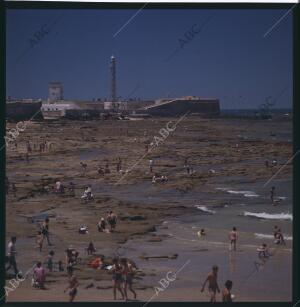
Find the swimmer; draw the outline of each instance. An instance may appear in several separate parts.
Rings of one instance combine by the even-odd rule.
[[[274,200],[275,192],[275,188],[273,185],[270,192],[270,197],[272,205],[274,206],[275,204]]]
[[[220,290],[217,281],[218,266],[213,266],[212,268],[212,272],[209,273],[202,287],[201,292],[203,292],[206,284],[208,281],[208,288],[210,295],[210,302],[216,302],[216,292],[220,293]]]
[[[202,229],[196,233],[199,235],[197,236],[202,237],[206,235],[206,234],[204,229]]]

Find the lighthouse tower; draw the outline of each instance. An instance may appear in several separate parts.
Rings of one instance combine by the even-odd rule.
[[[114,56],[112,54],[110,62],[111,82],[111,85],[110,83],[111,88],[110,93],[111,97],[110,97],[112,102],[116,102],[116,61]]]

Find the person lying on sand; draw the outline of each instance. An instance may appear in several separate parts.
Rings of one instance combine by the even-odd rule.
[[[203,292],[206,284],[208,281],[208,288],[210,296],[211,296],[210,301],[211,302],[216,302],[216,292],[220,293],[220,290],[217,281],[218,266],[214,265],[212,268],[212,272],[209,273],[202,287],[201,292]]]

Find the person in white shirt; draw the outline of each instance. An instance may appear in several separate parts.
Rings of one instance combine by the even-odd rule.
[[[8,257],[9,265],[6,269],[7,272],[11,267],[13,267],[15,275],[17,276],[18,272],[19,272],[17,267],[16,258],[16,250],[15,245],[16,241],[16,237],[11,237],[11,240],[8,245]]]

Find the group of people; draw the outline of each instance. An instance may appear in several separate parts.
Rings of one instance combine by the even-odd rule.
[[[137,296],[137,295],[135,291],[133,290],[132,286],[133,282],[133,278],[136,268],[126,259],[125,258],[120,260],[116,258],[114,259],[113,260],[113,264],[111,270],[112,274],[114,299],[116,300],[117,298],[117,290],[121,293],[122,297],[122,299],[127,301],[128,299],[128,289],[133,293],[134,297],[135,300]]]
[[[117,223],[117,215],[112,211],[108,211],[107,213],[106,220],[102,217],[98,223],[97,225],[99,233],[100,232],[111,232],[115,231]],[[107,228],[107,223],[110,227],[110,229]]]
[[[210,302],[216,302],[216,292],[220,293],[220,290],[217,279],[218,275],[218,266],[214,265],[212,268],[212,270],[208,275],[203,284],[201,290],[201,292],[205,292],[204,291],[206,284],[208,284],[208,289],[210,296]],[[231,293],[231,288],[232,290],[233,283],[230,279],[225,282],[225,286],[222,292],[222,301],[225,302],[232,302],[233,296]]]
[[[168,181],[168,180],[167,176],[163,175],[162,176],[158,176],[158,174],[155,174],[152,178],[152,183],[163,183]]]

